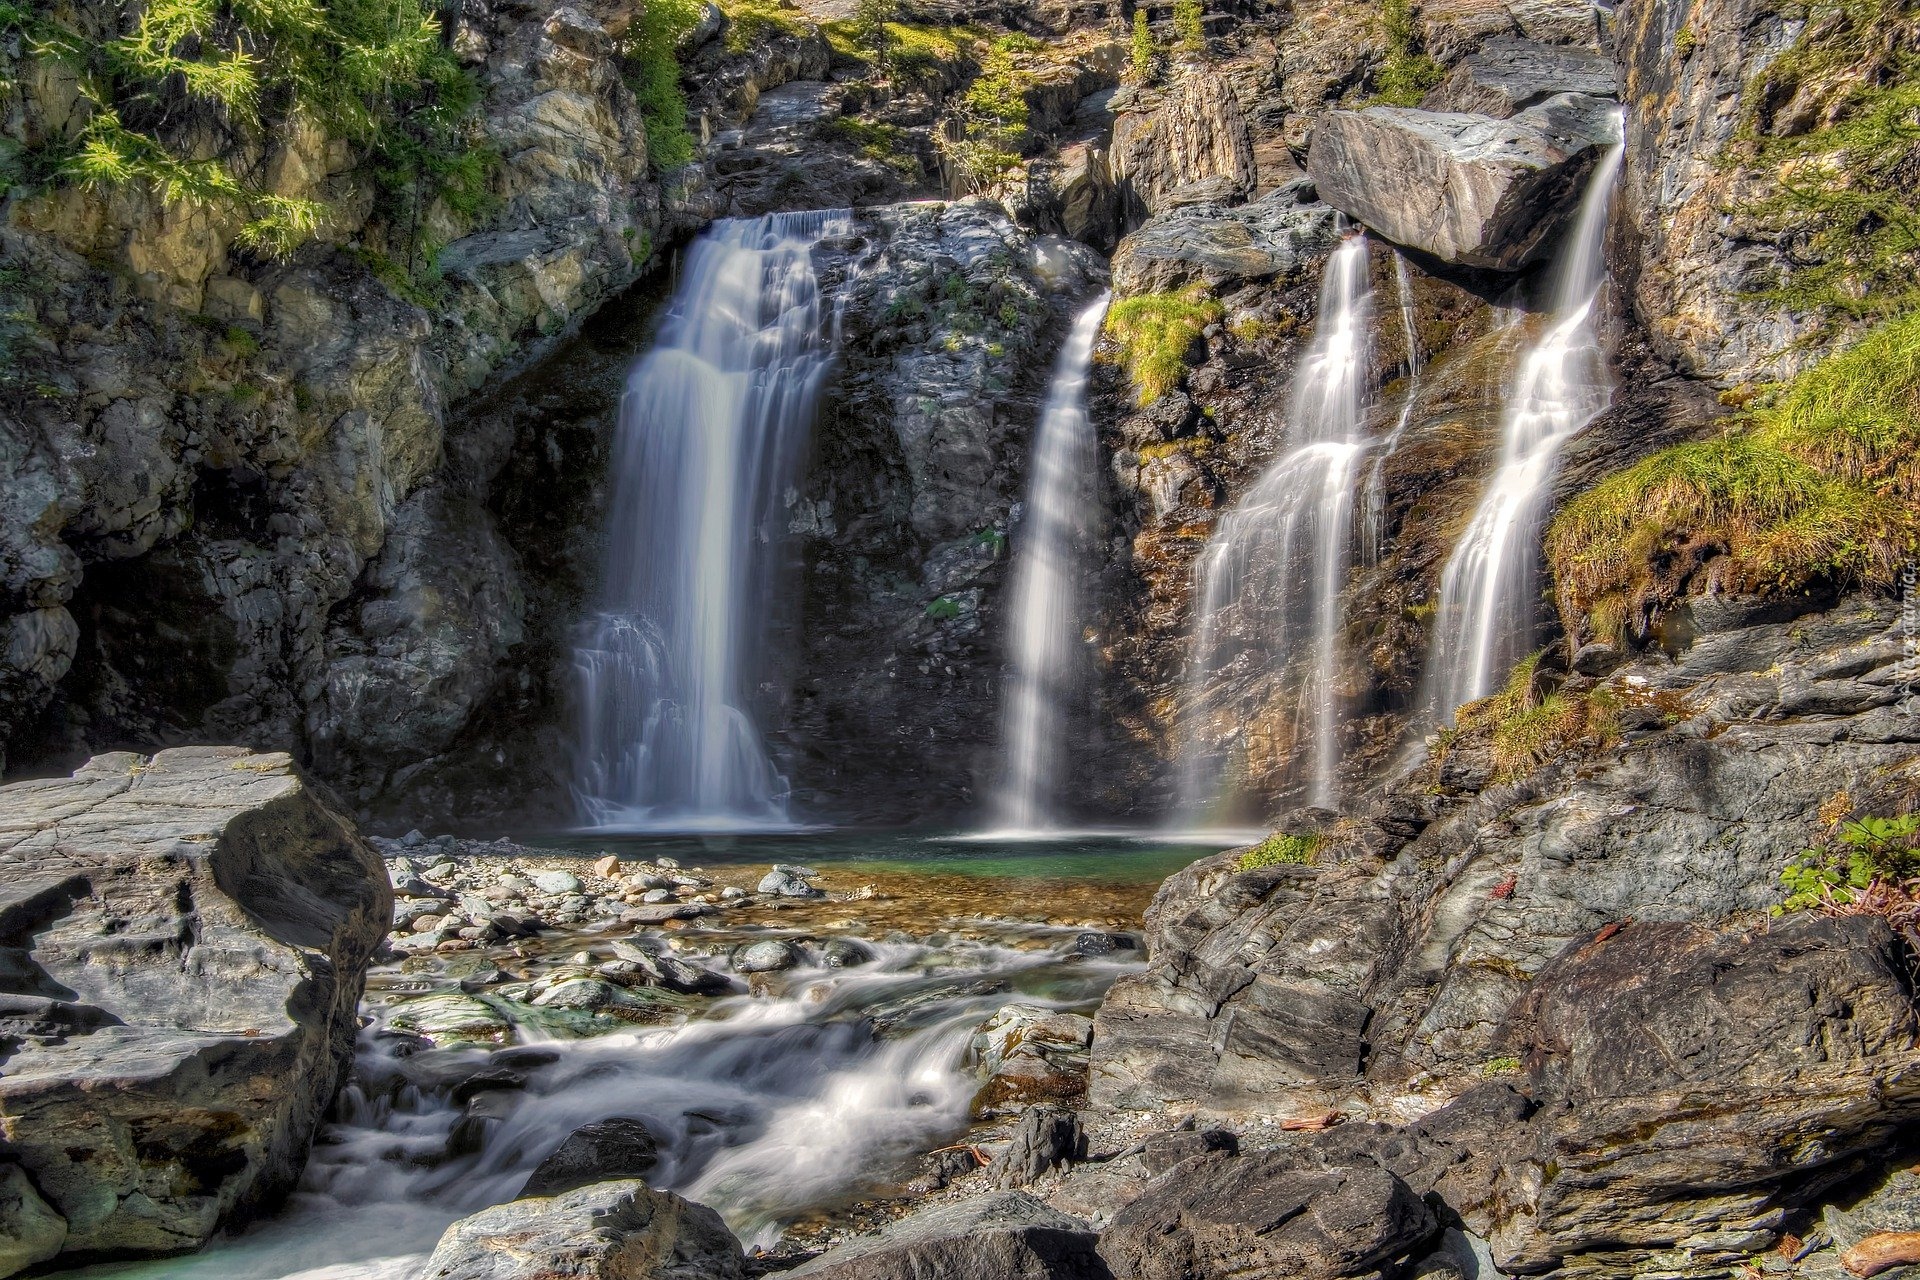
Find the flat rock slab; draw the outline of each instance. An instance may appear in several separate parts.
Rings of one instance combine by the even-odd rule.
[[[966,1198],[915,1213],[872,1235],[843,1244],[786,1275],[813,1280],[1006,1280],[1109,1280],[1107,1271],[1095,1252],[1096,1237],[1083,1223],[1022,1192],[1001,1192]]]
[[[366,966],[394,910],[385,868],[344,816],[304,781],[287,756],[218,746],[98,756],[69,778],[23,782],[0,788],[0,1118],[8,1143],[0,1174],[34,1225],[38,1251],[57,1235],[64,1253],[165,1254],[198,1247],[227,1222],[291,1186],[351,1056]]]
[[[421,1280],[743,1280],[748,1271],[738,1243],[715,1210],[651,1188],[636,1180],[601,1182],[556,1196],[522,1198],[480,1211],[447,1227],[421,1274]]]
[[[1121,241],[1112,259],[1113,285],[1121,296],[1172,291],[1200,282],[1217,291],[1228,291],[1250,281],[1288,279],[1323,256],[1339,239],[1337,210],[1315,200],[1312,184],[1300,179],[1251,203],[1232,208],[1205,200],[1157,217]]]
[[[1508,271],[1521,269],[1551,253],[1558,233],[1576,208],[1588,177],[1604,149],[1619,142],[1618,110],[1608,101],[1581,94],[1556,95],[1503,121],[1479,115],[1384,107],[1325,113],[1315,131],[1306,165],[1322,199],[1389,240],[1459,265]]]
[[[1458,64],[1449,76],[1420,103],[1421,109],[1438,112],[1473,113],[1505,119],[1560,93],[1577,93],[1599,98],[1617,97],[1619,74],[1611,62],[1597,52],[1502,36],[1488,41]]]

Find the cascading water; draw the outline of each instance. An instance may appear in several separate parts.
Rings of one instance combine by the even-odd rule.
[[[847,229],[847,214],[815,211],[719,222],[694,245],[655,346],[633,368],[623,400],[613,462],[613,500],[601,612],[575,658],[584,713],[579,791],[588,822],[606,828],[748,828],[786,825],[785,784],[772,763],[749,703],[761,673],[767,616],[777,591],[779,505],[797,470],[833,351],[810,255],[814,243]]]
[[[1523,355],[1504,416],[1501,458],[1468,528],[1445,566],[1428,675],[1427,709],[1434,724],[1448,720],[1458,706],[1492,692],[1494,681],[1533,647],[1539,567],[1537,537],[1544,506],[1561,452],[1574,436],[1605,408],[1612,393],[1596,322],[1605,275],[1603,248],[1609,200],[1620,170],[1623,148],[1616,142],[1595,167],[1557,267],[1551,313],[1541,339]]]
[[[1203,741],[1219,733],[1208,724],[1209,704],[1224,673],[1252,661],[1277,669],[1306,656],[1297,680],[1293,759],[1301,759],[1299,744],[1306,742],[1305,799],[1313,805],[1330,805],[1337,797],[1338,662],[1339,601],[1352,548],[1353,481],[1363,452],[1371,310],[1367,240],[1354,234],[1335,251],[1324,268],[1315,336],[1295,375],[1290,422],[1292,447],[1223,519],[1198,564],[1197,646],[1190,670],[1181,810],[1188,823],[1199,823],[1220,795],[1225,752]]]
[[[1411,279],[1405,256],[1397,251],[1394,255],[1396,289],[1406,348],[1407,383],[1401,409],[1393,428],[1374,454],[1364,491],[1365,516],[1362,555],[1367,564],[1377,564],[1384,551],[1386,514],[1385,467],[1403,437],[1417,403],[1423,364],[1417,331]]]
[[[1096,463],[1096,444],[1086,407],[1086,389],[1094,349],[1110,296],[1103,293],[1076,321],[1058,359],[1033,446],[1025,519],[1015,541],[1012,605],[1013,672],[1001,731],[1008,758],[997,806],[1000,825],[1012,831],[1039,831],[1058,827],[1057,791],[1062,719],[1080,683],[1080,613],[1076,589],[1078,544],[1087,536],[1092,510],[1091,481]]]

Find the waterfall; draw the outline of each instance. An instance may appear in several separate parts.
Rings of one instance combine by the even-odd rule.
[[[1405,255],[1396,250],[1394,254],[1396,291],[1406,348],[1406,387],[1399,416],[1385,441],[1375,450],[1364,491],[1365,517],[1362,554],[1366,564],[1377,564],[1384,551],[1385,537],[1385,466],[1397,448],[1408,426],[1417,403],[1423,365],[1416,325],[1415,308],[1409,269]]]
[[[612,465],[613,487],[601,608],[575,658],[584,713],[578,789],[588,821],[600,827],[754,827],[786,824],[785,784],[770,758],[750,705],[762,672],[768,618],[779,592],[780,512],[784,492],[794,482],[833,351],[811,258],[813,244],[849,225],[845,213],[815,211],[718,222],[694,244],[654,347],[633,366],[622,402]]]
[[[1088,534],[1092,513],[1091,479],[1097,464],[1096,443],[1086,407],[1086,389],[1094,349],[1111,295],[1103,294],[1078,317],[1059,356],[1034,441],[1024,523],[1016,536],[1012,598],[1012,683],[1004,712],[1002,739],[1008,755],[998,805],[999,823],[1011,830],[1032,831],[1058,827],[1058,779],[1063,715],[1081,684],[1081,612],[1076,592],[1077,546]]]
[[[1197,565],[1196,647],[1189,674],[1181,810],[1189,821],[1199,821],[1223,792],[1224,752],[1206,747],[1208,705],[1222,676],[1263,669],[1276,672],[1305,658],[1298,677],[1290,685],[1296,699],[1290,759],[1305,759],[1305,801],[1330,806],[1337,798],[1339,600],[1352,547],[1353,483],[1364,445],[1371,303],[1366,239],[1353,234],[1332,254],[1324,268],[1315,336],[1295,373],[1289,424],[1291,449],[1267,470],[1219,525]]]
[[[1591,177],[1556,269],[1550,315],[1543,336],[1522,356],[1504,414],[1501,454],[1495,471],[1467,529],[1444,567],[1426,700],[1431,720],[1443,723],[1459,705],[1491,693],[1495,680],[1533,647],[1539,589],[1538,530],[1559,457],[1566,444],[1608,405],[1611,389],[1596,322],[1605,275],[1604,236],[1610,197],[1620,170],[1623,147],[1610,146]]]

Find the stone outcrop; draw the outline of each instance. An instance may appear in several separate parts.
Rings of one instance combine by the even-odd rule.
[[[1452,264],[1511,271],[1547,255],[1578,200],[1586,178],[1604,148],[1619,141],[1613,106],[1580,94],[1558,94],[1505,120],[1387,107],[1325,113],[1316,127],[1306,164],[1322,199],[1390,240]]]
[[[449,1225],[420,1274],[420,1280],[743,1280],[749,1273],[737,1241],[714,1210],[630,1180],[598,1183],[552,1197],[522,1198],[483,1210]]]
[[[1176,194],[1196,183],[1216,182],[1227,201],[1253,196],[1257,175],[1252,139],[1245,115],[1230,81],[1195,69],[1165,90],[1127,90],[1110,104],[1116,115],[1113,146],[1114,170],[1130,210],[1151,214],[1161,212]]]
[[[1121,296],[1172,291],[1198,283],[1215,292],[1233,291],[1247,284],[1289,279],[1320,257],[1337,237],[1337,211],[1315,200],[1311,182],[1299,179],[1252,202],[1231,209],[1212,202],[1184,205],[1152,220],[1120,242],[1113,256],[1113,284]]]
[[[1052,1209],[1022,1191],[1007,1191],[980,1195],[921,1210],[871,1235],[842,1244],[787,1274],[798,1280],[889,1280],[906,1274],[924,1280],[1098,1280],[1107,1273],[1094,1251],[1096,1237],[1080,1221]]]
[[[167,1254],[192,1249],[291,1187],[352,1053],[365,966],[391,924],[392,900],[383,866],[328,797],[301,778],[286,756],[226,748],[178,748],[150,756],[98,756],[72,777],[0,787],[0,955],[1,1122],[5,1133],[0,1211],[16,1233],[11,1269],[60,1253],[76,1259]]]
[[[1496,37],[1459,62],[1445,80],[1419,103],[1424,111],[1476,114],[1505,119],[1560,93],[1575,93],[1598,98],[1616,98],[1618,73],[1611,61],[1592,50],[1551,45],[1510,37]]]

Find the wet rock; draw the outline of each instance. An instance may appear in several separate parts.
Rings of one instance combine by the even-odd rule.
[[[743,974],[755,974],[781,972],[799,965],[803,958],[798,948],[783,940],[771,939],[741,945],[733,950],[729,959],[736,972]]]
[[[1074,953],[1085,956],[1101,956],[1124,952],[1138,951],[1138,940],[1129,934],[1098,932],[1082,932],[1075,937]]]
[[[844,1243],[787,1274],[801,1280],[890,1280],[909,1275],[919,1280],[1099,1280],[1106,1273],[1094,1251],[1096,1237],[1080,1221],[1058,1212],[1023,1192],[997,1192],[946,1203],[918,1211],[876,1233]]]
[[[571,978],[553,984],[533,997],[532,1002],[535,1006],[586,1011],[604,1010],[620,1003],[620,991],[610,983],[594,978]]]
[[[605,1180],[641,1179],[658,1164],[658,1142],[642,1121],[633,1118],[617,1117],[585,1125],[570,1133],[557,1149],[542,1160],[520,1191],[520,1198],[555,1195]]]
[[[616,941],[609,945],[622,963],[632,966],[620,979],[624,985],[636,985],[636,981],[684,994],[707,995],[723,994],[732,988],[732,983],[725,975],[671,956],[659,955],[625,941]]]
[[[0,1090],[12,1214],[29,1253],[46,1249],[55,1232],[41,1205],[66,1222],[63,1252],[132,1256],[174,1253],[200,1246],[232,1217],[271,1202],[291,1186],[350,1059],[366,964],[385,936],[394,910],[385,869],[346,818],[304,780],[287,756],[218,746],[98,756],[71,776],[0,787],[0,1036],[9,1045]]]
[[[1033,1106],[1023,1112],[1006,1149],[996,1156],[987,1173],[988,1180],[996,1189],[1009,1190],[1027,1186],[1064,1162],[1083,1159],[1087,1152],[1087,1141],[1074,1111],[1048,1106]]]
[[[1094,1024],[1082,1015],[1050,1011],[1032,1005],[1011,1005],[994,1014],[974,1037],[969,1058],[987,1078],[975,1102],[975,1111],[982,1116],[1013,1114],[1034,1103],[1077,1104],[1085,1095],[1087,1080],[1087,1054]]]
[[[1115,289],[1122,295],[1172,291],[1202,282],[1218,293],[1247,283],[1285,279],[1319,259],[1338,239],[1338,210],[1315,199],[1312,183],[1302,180],[1283,186],[1252,203],[1231,209],[1209,203],[1181,208],[1155,218],[1121,241],[1114,254],[1112,267]]]
[[[1099,1252],[1117,1280],[1192,1280],[1226,1274],[1273,1274],[1309,1280],[1370,1276],[1392,1271],[1439,1230],[1429,1208],[1404,1181],[1381,1167],[1299,1169],[1290,1154],[1258,1152],[1241,1156],[1199,1158],[1179,1166],[1118,1213],[1100,1241]]]
[[[1424,111],[1476,114],[1497,118],[1508,118],[1559,93],[1576,93],[1598,98],[1616,98],[1618,74],[1612,63],[1594,51],[1508,37],[1491,39],[1456,65],[1451,74],[1419,103]]]
[[[821,964],[828,969],[851,968],[873,963],[876,957],[872,949],[861,941],[849,938],[831,938],[820,946]]]
[[[691,919],[710,913],[716,909],[708,904],[692,902],[688,903],[665,903],[636,906],[621,913],[619,918],[625,923],[643,925],[658,925],[672,920]]]
[[[1394,242],[1455,264],[1512,271],[1545,257],[1578,203],[1586,178],[1605,147],[1619,140],[1613,104],[1578,94],[1560,94],[1501,122],[1475,116],[1386,107],[1326,112],[1316,128],[1306,166],[1323,200]]]
[[[776,867],[759,881],[756,891],[763,894],[776,894],[781,896],[807,898],[824,896],[824,892],[811,885],[791,869]]]
[[[524,1198],[492,1207],[449,1225],[420,1274],[423,1280],[743,1280],[748,1272],[737,1241],[715,1211],[633,1180],[594,1184],[553,1197]]]
[[[465,993],[440,992],[407,999],[395,1003],[388,1024],[399,1030],[414,1032],[437,1042],[497,1042],[511,1035],[510,1021],[490,1004]]]

